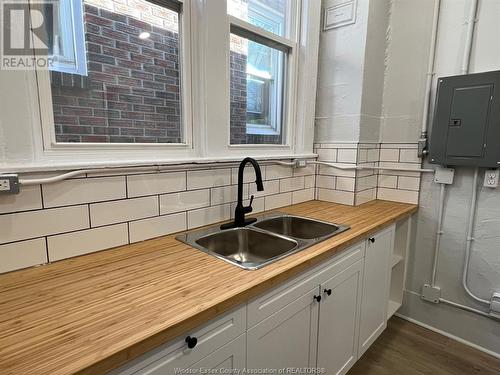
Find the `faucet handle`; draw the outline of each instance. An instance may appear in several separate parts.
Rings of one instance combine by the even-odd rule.
[[[249,213],[252,212],[253,208],[252,210],[253,199],[254,201],[254,195],[251,195],[249,205],[245,207],[244,206],[245,213]]]

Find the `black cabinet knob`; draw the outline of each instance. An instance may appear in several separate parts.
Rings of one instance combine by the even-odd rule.
[[[322,298],[323,297],[314,295],[313,299],[314,299],[318,302],[320,302]]]
[[[324,292],[325,293],[329,296],[331,295],[332,291],[331,289],[325,289]]]
[[[189,349],[193,349],[197,344],[197,338],[195,337],[187,336],[185,340]]]
[[[376,242],[375,241],[375,239],[376,238],[373,237],[369,238],[369,241],[372,243]]]

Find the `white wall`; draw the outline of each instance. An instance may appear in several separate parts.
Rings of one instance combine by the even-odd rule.
[[[421,111],[424,95],[425,73],[427,65],[428,34],[431,27],[429,23],[432,18],[432,1],[394,0],[391,21],[391,43],[389,47],[389,58],[384,95],[384,120],[381,133],[383,142],[415,142],[420,132]],[[412,244],[407,283],[407,289],[402,314],[481,346],[500,355],[500,322],[469,313],[443,304],[436,305],[421,301],[419,296],[423,284],[430,281],[435,238],[439,189],[430,175],[424,175],[421,182],[420,207],[415,226],[415,239]],[[456,168],[455,183],[449,188],[446,205],[443,236],[438,267],[437,285],[441,287],[443,298],[485,310],[486,306],[477,304],[467,296],[461,285],[461,276],[464,259],[467,219],[470,202],[473,168]],[[481,188],[478,207],[469,278],[469,285],[473,292],[485,299],[489,299],[493,291],[500,291],[500,189]],[[462,63],[467,21],[471,0],[442,0],[437,46],[434,87],[438,77],[458,74]],[[500,23],[500,0],[481,0],[470,68],[471,73],[500,69]]]

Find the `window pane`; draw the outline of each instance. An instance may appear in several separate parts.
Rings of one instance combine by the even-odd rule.
[[[85,45],[80,45],[76,42],[68,47],[68,39],[54,37],[60,56],[67,56],[66,51],[85,51],[88,75],[72,74],[54,68],[50,73],[56,138],[57,142],[111,143],[183,143],[181,115],[181,92],[179,22],[179,13],[143,0],[124,1],[118,0],[84,0],[83,10]],[[82,20],[64,16],[57,20],[56,32],[61,29],[63,36],[65,29]]]
[[[248,22],[254,25],[281,36],[285,37],[289,36],[288,24],[289,20],[289,6],[291,2],[290,0],[264,0],[260,1],[254,0],[228,0],[228,14]]]
[[[231,33],[230,52],[230,138],[231,144],[282,144],[284,140],[282,124],[283,102],[283,88],[285,53]]]

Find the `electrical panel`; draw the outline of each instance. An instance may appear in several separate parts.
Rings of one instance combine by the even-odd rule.
[[[440,78],[438,82],[435,111],[429,150],[430,162],[443,165],[456,166],[472,166],[494,168],[500,167],[500,71],[489,72]]]

